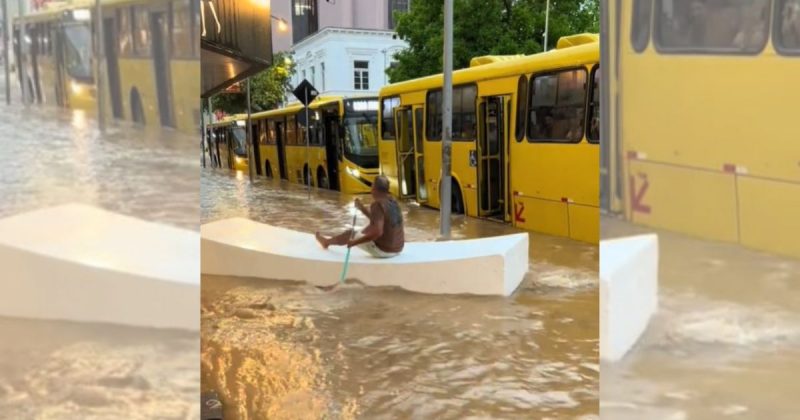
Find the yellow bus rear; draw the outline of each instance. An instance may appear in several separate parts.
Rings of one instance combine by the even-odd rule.
[[[628,220],[645,225],[677,231],[712,240],[732,242],[763,250],[800,256],[800,169],[800,126],[793,123],[800,84],[795,82],[800,71],[800,1],[794,0],[751,2],[685,2],[670,0],[640,0],[611,4],[604,21],[611,30],[606,40],[612,65],[610,107],[608,140],[603,147],[613,151],[604,157],[604,184],[611,193],[603,202],[610,210],[622,212]]]
[[[583,34],[560,39],[558,49],[545,53],[522,57],[484,58],[473,61],[472,67],[454,72],[452,154],[453,212],[507,222],[525,229],[595,243],[599,236],[598,144],[599,140],[599,45],[597,35]],[[390,180],[392,193],[438,209],[441,174],[441,74],[386,86],[380,91],[380,169]]]

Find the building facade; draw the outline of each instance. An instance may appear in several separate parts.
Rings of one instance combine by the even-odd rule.
[[[291,83],[294,87],[306,78],[322,95],[374,95],[388,80],[385,70],[392,64],[393,55],[408,45],[397,37],[394,28],[396,24],[395,12],[408,12],[411,0],[272,0],[272,20],[282,21],[283,25],[273,24],[273,51],[291,53],[295,64],[295,74]]]
[[[405,42],[399,39],[393,31],[382,30],[327,27],[295,44],[291,49],[295,63],[295,72],[292,82],[293,87],[306,78],[322,95],[340,95],[345,96],[376,95],[379,89],[389,81],[385,70],[390,66],[393,55],[408,46]]]

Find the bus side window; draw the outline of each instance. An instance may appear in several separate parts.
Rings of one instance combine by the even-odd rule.
[[[515,136],[518,143],[524,138],[526,109],[525,108],[527,96],[527,77],[523,75],[519,78],[517,94],[517,102]]]
[[[631,28],[631,42],[635,52],[640,53],[646,48],[649,43],[651,20],[652,0],[634,0],[633,5],[633,10]]]
[[[775,44],[778,51],[784,54],[796,55],[800,54],[800,0],[782,0],[784,1],[775,8],[776,14],[773,21],[775,22],[774,39]]]
[[[586,70],[581,68],[557,72],[533,77],[530,86],[530,93],[528,125],[528,139],[532,142],[552,142],[575,143],[580,142],[583,136],[583,132],[586,85]]]
[[[600,106],[601,70],[596,64],[592,70],[591,95],[589,102],[587,139],[591,143],[599,143],[600,131]]]

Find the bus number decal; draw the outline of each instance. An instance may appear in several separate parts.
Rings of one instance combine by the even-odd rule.
[[[525,208],[524,203],[515,202],[514,204],[515,212],[514,210],[515,216],[515,221],[518,223],[525,223],[525,218],[521,216],[523,213]]]
[[[630,186],[631,208],[632,212],[636,212],[644,214],[651,214],[651,207],[643,203],[644,197],[649,187],[649,182],[646,174],[641,172],[636,175],[638,176],[629,175]],[[639,185],[637,190],[637,177],[642,180]]]

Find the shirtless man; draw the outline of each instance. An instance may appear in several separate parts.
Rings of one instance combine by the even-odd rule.
[[[398,204],[389,193],[389,181],[385,176],[381,175],[375,179],[371,192],[374,201],[368,210],[359,199],[355,199],[355,205],[370,221],[369,225],[361,231],[361,235],[353,238],[353,231],[349,229],[341,234],[328,238],[317,232],[316,239],[325,250],[332,245],[359,247],[376,258],[389,258],[400,254],[404,246],[404,234],[402,213]]]

